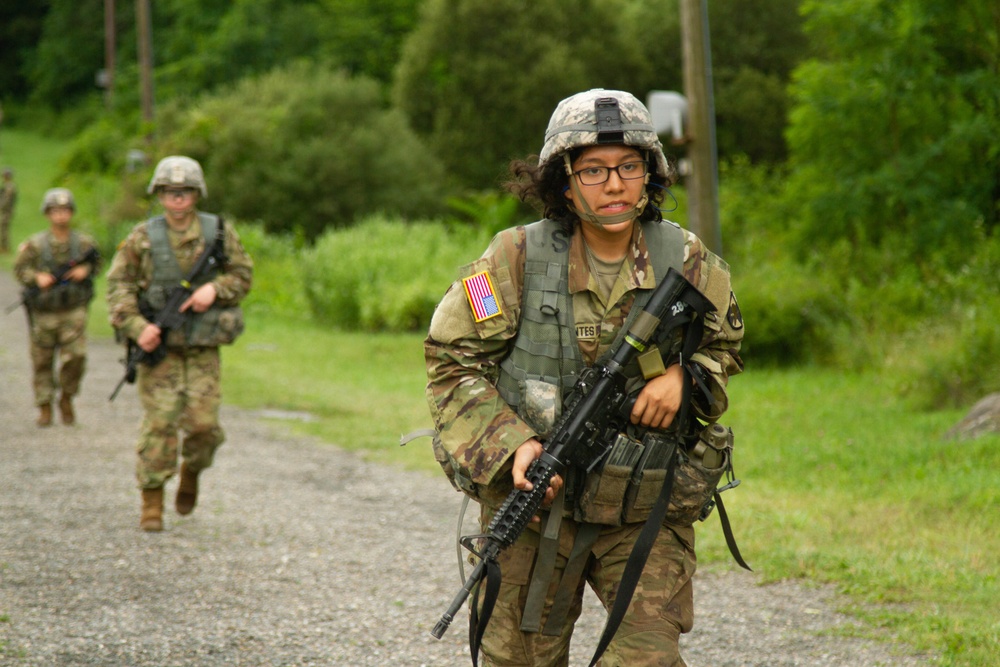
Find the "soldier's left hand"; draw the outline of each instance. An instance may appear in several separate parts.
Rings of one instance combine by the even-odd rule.
[[[667,368],[665,373],[648,381],[639,394],[636,400],[631,413],[631,422],[645,427],[663,429],[668,427],[673,420],[679,408],[682,396],[683,378],[683,371],[681,367],[675,364]]]
[[[215,301],[217,294],[214,284],[210,283],[206,283],[195,290],[189,298],[180,306],[179,311],[184,312],[190,309],[194,312],[199,313],[205,312]]]

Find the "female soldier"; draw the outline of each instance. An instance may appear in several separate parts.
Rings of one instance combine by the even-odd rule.
[[[661,369],[634,379],[639,389],[629,417],[638,438],[667,432],[681,407],[685,380],[695,388],[690,408],[699,428],[717,420],[727,407],[728,377],[743,370],[739,353],[743,323],[731,291],[727,264],[704,247],[697,237],[662,219],[658,205],[675,177],[643,104],[626,91],[592,90],[563,99],[552,115],[538,162],[514,161],[510,189],[524,199],[541,203],[545,220],[500,232],[480,259],[464,268],[435,311],[425,346],[428,374],[427,398],[437,427],[436,455],[455,486],[480,501],[483,530],[511,489],[531,488],[524,474],[543,449],[542,441],[553,423],[549,407],[567,395],[582,367],[594,364],[613,343],[639,296],[654,288],[672,266],[713,302],[715,310],[706,316],[704,334],[685,371],[677,361],[677,340],[666,345]],[[581,611],[584,580],[610,610],[628,559],[649,511],[638,505],[627,481],[657,466],[655,440],[645,439],[647,456],[627,467],[619,495],[602,493],[599,477],[608,470],[568,470],[564,478],[554,478],[546,499],[551,508],[499,557],[504,580],[481,645],[486,665],[566,665],[574,623]],[[681,512],[675,495],[671,510],[656,537],[628,609],[603,658],[603,665],[682,665],[677,638],[693,626],[694,522],[701,510]]]

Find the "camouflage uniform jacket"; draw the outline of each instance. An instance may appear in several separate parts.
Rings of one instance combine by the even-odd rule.
[[[135,226],[129,235],[119,245],[107,275],[107,301],[111,325],[128,338],[136,340],[149,322],[140,312],[139,301],[152,282],[153,274],[153,259],[146,221]],[[228,260],[212,281],[217,291],[215,306],[237,305],[245,296],[251,287],[253,263],[232,225],[225,223],[224,250]],[[204,250],[205,244],[201,224],[197,217],[184,232],[168,231],[169,242],[183,273],[189,272]]]
[[[442,446],[462,469],[462,474],[481,486],[488,485],[509,467],[509,461],[518,446],[538,434],[501,399],[495,387],[500,364],[517,336],[526,253],[524,227],[514,227],[498,234],[480,259],[463,268],[463,277],[487,270],[494,282],[501,314],[476,323],[461,279],[452,285],[435,311],[424,347],[428,378],[426,395]],[[568,287],[573,299],[578,344],[585,364],[591,365],[612,343],[631,308],[637,289],[653,289],[656,282],[642,228],[635,224],[632,243],[607,304],[602,301],[597,284],[589,269],[583,239],[577,228],[570,238]],[[686,279],[712,300],[718,311],[707,318],[705,335],[694,360],[708,371],[710,388],[717,403],[711,408],[695,403],[694,414],[707,421],[716,421],[729,405],[726,390],[729,376],[743,371],[739,350],[743,335],[743,321],[730,288],[728,265],[708,250],[695,235],[685,231],[683,272]]]
[[[77,236],[77,257],[71,257],[72,243],[70,239],[63,241],[57,241],[49,230],[34,234],[21,244],[18,250],[18,255],[15,261],[14,272],[17,279],[23,286],[28,287],[35,286],[37,274],[44,272],[50,272],[74,259],[78,259],[97,245],[89,235],[72,230],[71,234]],[[44,259],[44,248],[47,240],[52,256],[52,266],[46,266]],[[96,264],[91,267],[89,276],[96,276],[100,266],[99,258]]]

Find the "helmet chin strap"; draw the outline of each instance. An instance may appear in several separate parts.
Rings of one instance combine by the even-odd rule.
[[[648,201],[648,196],[644,188],[642,196],[636,206],[627,211],[609,216],[602,216],[595,213],[589,205],[579,186],[578,179],[573,176],[569,153],[563,153],[563,159],[569,179],[572,188],[582,206],[584,211],[577,210],[571,200],[567,205],[569,209],[583,219],[599,226],[612,225],[637,219],[643,211]],[[647,173],[646,183],[649,177]]]

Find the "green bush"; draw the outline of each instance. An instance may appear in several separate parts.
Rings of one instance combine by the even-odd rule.
[[[468,227],[454,227],[439,223],[410,223],[383,217],[373,217],[349,229],[326,232],[303,256],[305,294],[312,312],[317,321],[346,330],[366,330],[419,331],[427,328],[436,305],[457,275],[457,268],[479,256],[488,242],[487,233]]]
[[[242,224],[237,222],[236,227],[245,248],[253,260],[255,268],[252,290],[243,304],[248,315],[275,316],[296,320],[305,320],[309,318],[309,309],[304,290],[300,243],[290,235],[267,234],[260,224]]]
[[[387,107],[376,81],[349,77],[314,64],[299,63],[256,78],[244,80],[229,90],[206,97],[191,106],[166,114],[159,154],[180,153],[199,159],[205,169],[211,201],[220,209],[243,220],[260,220],[269,232],[298,231],[313,240],[329,228],[345,227],[364,217],[379,213],[413,218],[434,216],[442,211],[446,185],[443,170],[410,130],[402,114]]]

